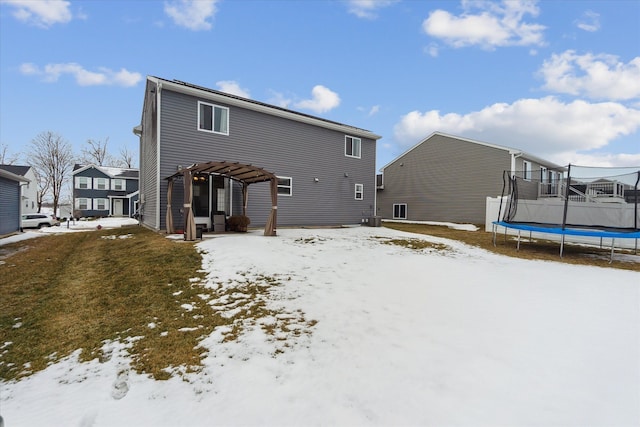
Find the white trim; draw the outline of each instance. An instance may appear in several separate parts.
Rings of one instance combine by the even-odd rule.
[[[288,188],[289,190],[289,194],[285,194],[278,191],[278,197],[282,196],[291,197],[293,194],[293,181],[292,177],[280,176],[276,176],[277,179],[288,179],[289,181],[289,186],[277,184],[278,189],[283,188]]]
[[[408,215],[407,214],[407,203],[395,203],[393,204],[392,213],[392,218],[395,219],[404,219],[406,220]],[[395,215],[396,206],[400,207],[403,206],[404,206],[404,217],[398,216]]]
[[[362,142],[361,138],[348,135],[345,135],[344,144],[344,153],[346,157],[355,158],[361,159],[362,155]],[[354,144],[357,140],[358,154],[359,155],[349,154],[347,152],[347,139],[350,138],[351,140],[351,148],[352,154],[354,151]]]
[[[364,200],[364,184],[356,183],[354,185],[354,199],[357,200]],[[360,191],[358,191],[358,187],[360,187]],[[358,194],[360,194],[360,197],[358,197]]]
[[[93,185],[93,189],[96,190],[100,190],[105,191],[110,189],[109,183],[109,178],[97,177],[93,177],[93,181],[94,181]],[[100,180],[103,180],[104,184],[104,188],[99,188],[99,184]]]
[[[205,102],[198,100],[197,103],[197,129],[198,131],[210,133],[222,135],[229,135],[230,109],[227,107],[222,106]],[[212,128],[211,130],[203,128],[202,129],[200,120],[201,116],[201,106],[204,105],[211,107],[212,111]],[[226,127],[225,125],[226,132],[215,131],[215,114],[216,108],[226,110]]]

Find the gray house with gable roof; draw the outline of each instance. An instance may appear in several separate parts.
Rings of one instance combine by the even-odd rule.
[[[503,171],[519,171],[524,179],[535,177],[552,185],[560,178],[563,168],[553,163],[517,149],[446,134],[439,132],[434,132],[382,168],[382,175],[378,177],[378,201],[377,214],[387,219],[485,224],[487,197],[501,196],[503,185]]]
[[[196,223],[206,229],[213,228],[214,217],[235,215],[243,212],[244,205],[253,227],[266,224],[271,211],[277,209],[277,225],[282,226],[358,224],[374,214],[376,201],[375,182],[375,161],[376,141],[381,137],[366,130],[180,81],[149,76],[146,83],[141,123],[133,129],[140,139],[140,196],[142,224],[156,230],[167,230],[167,205],[177,229],[181,229],[186,217],[183,195],[192,192],[191,208]],[[233,175],[229,170],[207,168],[207,163],[220,165],[228,163],[261,168],[277,177],[277,206],[273,206],[268,182],[253,183],[247,200],[243,200],[242,176]],[[182,176],[177,177],[177,185],[173,186],[175,174],[186,169],[200,171],[186,179],[193,180],[191,187],[185,187]]]

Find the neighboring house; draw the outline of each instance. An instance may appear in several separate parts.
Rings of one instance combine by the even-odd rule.
[[[139,169],[131,169],[90,165],[82,165],[76,164],[72,172],[73,182],[73,197],[74,217],[78,218],[85,217],[105,217],[109,216],[124,217],[132,217],[138,208]]]
[[[21,215],[21,186],[29,184],[29,180],[23,176],[15,174],[0,167],[0,236],[14,233],[20,231]]]
[[[524,178],[541,177],[552,185],[561,177],[562,168],[557,165],[516,149],[445,134],[440,132],[435,132],[382,168],[382,176],[378,178],[377,214],[386,219],[399,219],[427,221],[439,221],[480,224],[485,224],[486,198],[502,195],[504,171],[520,171]]]
[[[272,210],[277,210],[277,225],[282,226],[358,224],[375,214],[375,163],[376,141],[381,137],[366,130],[179,81],[148,76],[146,84],[141,124],[133,129],[140,138],[140,180],[141,220],[144,225],[156,230],[167,230],[168,180],[178,172],[210,162],[218,164],[229,162],[253,168],[260,168],[277,178],[277,207],[273,207],[268,183],[257,183],[251,186],[248,204],[244,202],[241,181],[245,176],[232,176],[219,169],[214,173],[200,169],[193,177],[191,208],[194,214],[196,223],[211,229],[218,216],[241,214],[245,203],[252,227],[265,225]],[[172,222],[181,230],[188,212],[182,201],[186,189],[181,175],[177,186],[172,186]]]
[[[34,169],[30,166],[18,165],[0,165],[0,168],[6,171],[25,178],[29,181],[29,182],[21,187],[21,206],[22,214],[38,212],[37,196],[38,194],[38,185]]]

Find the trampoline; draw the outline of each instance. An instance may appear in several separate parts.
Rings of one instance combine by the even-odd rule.
[[[570,165],[564,168],[553,170],[542,168],[536,173],[532,171],[503,171],[503,189],[497,221],[493,221],[493,242],[495,246],[498,227],[504,227],[506,235],[508,229],[517,230],[517,247],[519,251],[522,231],[529,232],[530,242],[533,232],[560,235],[560,258],[563,254],[566,237],[575,236],[589,238],[599,238],[601,248],[605,238],[611,238],[611,249],[610,264],[613,259],[616,239],[635,239],[635,253],[637,254],[640,235],[638,206],[640,197],[638,186],[640,182],[640,168],[595,168]]]

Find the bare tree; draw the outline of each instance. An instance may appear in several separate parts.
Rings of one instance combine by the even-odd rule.
[[[134,163],[134,153],[130,151],[129,151],[127,147],[125,147],[120,149],[120,156],[118,160],[117,161],[117,166],[120,166],[128,168],[133,168]]]
[[[0,144],[0,164],[4,164],[11,165],[17,162],[19,157],[17,154],[11,154],[9,151],[9,147],[5,144]]]
[[[73,158],[73,154],[70,144],[61,136],[56,133],[50,131],[46,131],[37,135],[31,142],[29,158],[38,178],[39,193],[42,193],[38,197],[38,207],[40,212],[41,202],[47,192],[51,190],[53,201],[53,209],[55,214],[57,212],[60,196],[65,181],[72,168]]]
[[[100,166],[106,166],[113,165],[114,161],[113,157],[108,153],[107,148],[109,138],[107,137],[104,141],[98,140],[88,139],[87,142],[88,147],[81,148],[81,154],[80,163],[87,164],[94,164]]]

